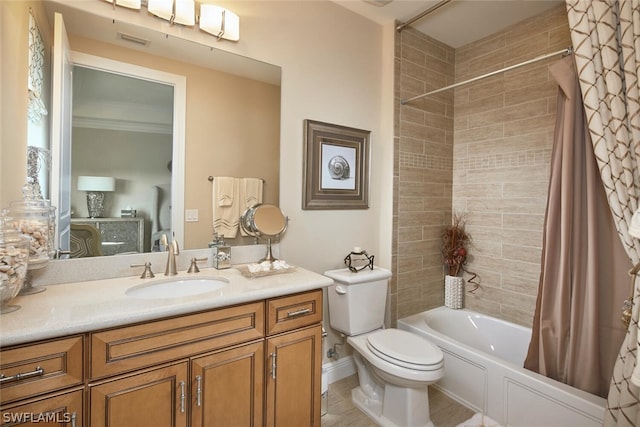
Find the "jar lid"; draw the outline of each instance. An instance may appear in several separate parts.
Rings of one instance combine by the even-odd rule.
[[[16,200],[9,203],[9,210],[14,211],[14,210],[23,211],[39,211],[48,212],[50,208],[50,201],[45,199],[23,199],[19,200]]]
[[[0,245],[6,245],[11,244],[19,246],[23,244],[27,244],[31,241],[29,237],[19,233],[14,229],[10,229],[0,228]]]

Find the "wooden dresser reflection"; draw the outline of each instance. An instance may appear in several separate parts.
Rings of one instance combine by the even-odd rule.
[[[144,218],[71,218],[72,224],[86,224],[94,226],[99,231],[101,238],[101,247],[103,255],[110,255],[126,253],[140,253],[144,251]]]

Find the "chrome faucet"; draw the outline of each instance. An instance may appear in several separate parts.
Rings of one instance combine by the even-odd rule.
[[[178,244],[176,240],[172,240],[170,244],[169,242],[168,244],[166,235],[162,235],[162,244],[166,247],[168,247],[168,253],[167,262],[164,275],[169,276],[178,275],[176,264],[176,256],[180,254]]]

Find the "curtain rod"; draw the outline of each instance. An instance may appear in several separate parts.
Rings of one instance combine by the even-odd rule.
[[[400,24],[396,26],[396,30],[400,32],[406,27],[410,25],[414,22],[433,12],[442,6],[450,2],[452,0],[442,0],[442,1],[421,13],[412,18],[404,23]]]
[[[562,54],[572,54],[573,50],[571,47],[556,52],[545,54],[529,60],[513,65],[491,72],[454,84],[419,95],[413,97],[408,99],[402,99],[400,102],[401,105],[405,105],[411,102],[425,97],[434,94],[461,86],[482,79],[517,68],[555,56]]]

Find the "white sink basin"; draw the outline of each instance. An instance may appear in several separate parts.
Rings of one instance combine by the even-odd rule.
[[[151,283],[144,283],[128,289],[125,293],[129,296],[137,298],[148,299],[175,298],[193,296],[213,292],[218,290],[230,284],[227,279],[219,277],[205,277],[203,278],[182,278],[168,279]]]

